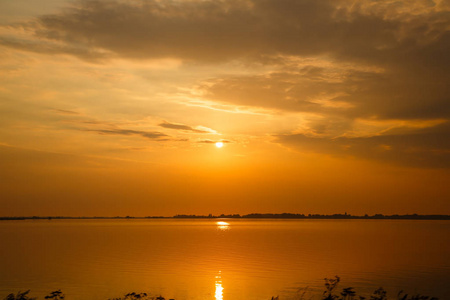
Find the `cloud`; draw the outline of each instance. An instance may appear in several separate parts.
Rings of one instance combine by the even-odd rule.
[[[125,136],[135,135],[143,137],[152,140],[156,140],[160,141],[167,140],[168,135],[165,134],[160,132],[142,131],[138,130],[120,129],[83,129],[83,130],[92,132],[96,132],[103,135],[127,135]]]
[[[204,139],[206,140],[202,140],[198,141],[198,143],[213,144],[214,144],[218,142],[227,143],[231,143],[231,141],[227,140],[216,140]]]
[[[303,152],[310,152],[327,154],[337,156],[341,156],[362,158],[372,160],[418,167],[446,168],[450,168],[450,141],[447,136],[450,136],[450,121],[430,128],[425,128],[413,131],[407,133],[387,132],[383,135],[372,136],[368,137],[340,137],[336,138],[312,136],[308,136],[304,134],[286,134],[276,136],[275,142],[297,150]]]
[[[194,128],[190,126],[182,124],[174,123],[164,122],[158,125],[164,128],[166,128],[184,131],[190,131],[196,133],[217,133],[213,130],[205,127],[200,127]],[[197,129],[200,128],[202,129]]]
[[[176,140],[166,134],[158,131],[152,131],[131,129],[121,128],[124,124],[95,119],[89,119],[84,116],[81,118],[72,118],[63,120],[62,122],[68,124],[75,124],[75,126],[70,126],[67,128],[88,132],[95,132],[102,135],[111,135],[134,136],[139,136],[150,140],[157,141],[161,141]],[[62,115],[73,116],[80,116],[80,114],[74,111],[57,109],[52,110],[57,113]]]
[[[69,110],[57,109],[52,109],[52,111],[58,114],[65,115],[80,115],[80,113],[73,111]]]
[[[28,38],[28,39],[13,37],[15,36],[0,36],[0,45],[9,47],[20,50],[44,54],[51,55],[59,54],[72,55],[90,62],[101,62],[111,57],[111,53],[80,45],[56,42],[45,39],[34,39]]]

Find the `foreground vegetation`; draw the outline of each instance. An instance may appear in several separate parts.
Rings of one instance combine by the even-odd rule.
[[[343,288],[341,292],[339,292],[337,287],[340,281],[340,277],[336,276],[335,278],[325,278],[325,290],[322,295],[321,300],[388,300],[392,299],[401,300],[437,300],[439,298],[427,296],[416,294],[418,295],[410,295],[406,294],[401,291],[396,295],[396,298],[387,298],[387,292],[381,287],[377,289],[368,297],[357,295],[353,287]],[[107,299],[110,300],[167,300],[161,296],[152,297],[146,293],[139,293],[131,292],[119,298]],[[3,299],[5,300],[36,300],[38,297],[29,297],[30,290],[23,292],[19,292],[16,294],[10,294]],[[45,296],[45,299],[64,300],[66,296],[59,290],[50,293],[49,295]],[[306,290],[303,291],[298,293],[296,299],[299,300],[309,300],[313,297],[306,297]],[[278,296],[270,298],[272,300],[282,300]],[[167,299],[170,300],[176,300],[174,299]],[[233,299],[237,300],[241,299]]]

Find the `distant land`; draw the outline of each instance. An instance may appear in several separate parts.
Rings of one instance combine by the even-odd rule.
[[[305,214],[283,213],[279,214],[269,213],[253,213],[249,214],[243,215],[238,214],[204,215],[189,215],[181,214],[170,217],[158,216],[135,217],[131,216],[98,217],[97,216],[91,217],[78,217],[56,216],[32,216],[10,217],[0,217],[0,220],[38,220],[45,219],[49,220],[54,219],[215,219],[222,218],[245,219],[373,219],[377,220],[382,219],[421,220],[450,220],[450,215],[426,215],[412,214],[400,215],[396,214],[392,215],[386,215],[380,214],[357,216],[359,215],[351,215],[346,213],[342,214],[323,215],[321,214]]]

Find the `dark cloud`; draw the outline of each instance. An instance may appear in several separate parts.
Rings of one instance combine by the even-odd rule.
[[[338,156],[358,157],[373,160],[419,167],[450,168],[450,123],[448,122],[443,124],[433,127],[402,134],[391,132],[387,132],[383,135],[367,137],[341,137],[337,138],[317,137],[312,137],[301,134],[289,134],[276,136],[276,142],[298,150],[302,152],[308,152],[321,153]]]
[[[163,133],[157,132],[142,131],[138,130],[120,129],[83,129],[86,131],[96,132],[100,134],[107,135],[124,135],[128,136],[133,135],[141,136],[148,139],[153,140],[166,140],[169,136]]]
[[[196,129],[187,125],[174,123],[165,122],[158,125],[164,128],[166,128],[179,130],[186,131],[191,131],[197,133],[211,133],[211,132],[203,130]]]
[[[86,57],[101,49],[122,57],[135,58],[177,57],[187,60],[210,62],[242,58],[253,59],[281,54],[285,55],[306,56],[326,55],[345,60],[369,62],[386,65],[421,66],[443,70],[442,64],[448,64],[450,60],[448,56],[450,34],[447,30],[450,21],[449,10],[414,8],[408,1],[398,2],[396,6],[384,2],[362,1],[353,4],[342,1],[288,0],[164,1],[151,0],[133,1],[110,1],[87,0],[78,2],[60,13],[40,17],[34,29],[36,36],[44,40],[55,41],[68,47],[66,51],[70,54]],[[70,49],[89,49],[92,53],[77,53]],[[391,17],[393,8],[399,11],[396,17]]]

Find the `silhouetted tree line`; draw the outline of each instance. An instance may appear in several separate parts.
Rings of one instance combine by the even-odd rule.
[[[325,278],[325,290],[322,295],[322,300],[388,300],[386,291],[381,287],[375,290],[369,298],[363,296],[357,295],[353,287],[343,288],[341,292],[337,292],[337,287],[340,281],[340,276],[336,276],[333,278]],[[133,292],[127,294],[122,297],[109,299],[107,300],[166,300],[163,296],[151,296],[146,293],[139,293]],[[401,290],[397,295],[396,300],[439,300],[438,298],[421,295],[420,294],[412,295],[405,294]],[[10,294],[3,300],[36,300],[37,298],[28,296],[30,290],[23,292],[19,292],[16,294]],[[59,290],[57,290],[44,297],[45,299],[64,300],[66,296]],[[299,300],[305,300],[306,289],[296,298]],[[278,296],[270,298],[272,300],[281,300]],[[167,299],[170,300],[176,300],[174,299]]]
[[[155,216],[139,217],[128,216],[122,217],[123,216],[107,217],[76,217],[54,216],[45,216],[41,217],[37,216],[27,217],[0,217],[0,220],[39,220],[46,219],[50,220],[55,219],[82,219],[86,220],[93,219],[159,219],[182,218],[231,218],[246,219],[244,218],[253,219],[394,219],[417,220],[450,220],[450,215],[423,215],[415,214],[397,215],[399,214],[389,215],[378,214],[370,215],[366,214],[363,216],[352,215],[347,213],[341,214],[333,214],[329,215],[321,214],[306,214],[282,213],[278,214],[270,213],[252,213],[244,215],[236,214],[207,215],[183,214],[179,214],[172,217]]]
[[[283,213],[279,214],[267,213],[253,213],[244,215],[234,214],[227,215],[223,214],[215,216],[211,214],[207,216],[203,215],[176,215],[172,218],[239,218],[270,219],[397,219],[420,220],[450,220],[450,215],[420,215],[416,214],[398,215],[399,214],[391,215],[376,214],[370,216],[366,214],[363,216],[352,215],[347,213],[341,214],[323,215],[325,214],[312,214],[304,215],[306,214]]]

